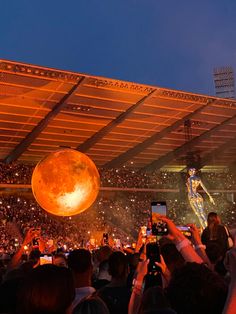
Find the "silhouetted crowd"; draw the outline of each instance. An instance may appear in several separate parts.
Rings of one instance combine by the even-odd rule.
[[[169,218],[163,216],[159,217],[166,226],[169,235],[156,237],[153,228],[151,237],[143,233],[141,228],[138,235],[135,250],[131,247],[115,247],[108,242],[92,248],[82,245],[69,251],[64,248],[49,247],[41,243],[41,237],[44,232],[43,228],[29,228],[25,233],[24,237],[15,254],[2,259],[0,265],[0,313],[17,314],[117,314],[154,314],[179,314],[218,314],[222,313],[231,314],[235,313],[236,299],[236,273],[235,269],[236,257],[235,238],[221,222],[220,217],[214,212],[210,212],[208,216],[208,225],[201,235],[194,224],[188,224],[190,234],[186,237]]]
[[[234,238],[233,230],[236,225],[236,208],[233,194],[229,191],[235,187],[235,181],[230,173],[203,173],[201,177],[208,188],[216,190],[212,194],[217,205],[212,205],[206,198],[204,202],[208,220],[208,227],[202,232],[195,226],[198,222],[188,203],[185,188],[185,178],[178,173],[158,172],[147,174],[124,168],[105,170],[100,169],[103,186],[124,188],[124,190],[101,191],[93,206],[77,216],[69,217],[56,217],[46,213],[26,191],[1,194],[0,200],[0,313],[19,314],[70,314],[87,313],[116,314],[187,313],[200,314],[235,313],[236,304],[236,250],[233,246]],[[166,200],[169,218],[161,217],[168,230],[168,236],[149,236],[141,231],[144,225],[150,229],[151,203],[155,200]],[[0,163],[0,182],[7,184],[29,184],[34,166],[27,166],[17,163],[6,165]],[[163,192],[138,191],[125,191],[125,188],[161,188]],[[184,234],[176,226],[188,226],[189,234]],[[227,189],[228,193],[222,193],[220,189]],[[178,192],[168,191],[175,188]]]

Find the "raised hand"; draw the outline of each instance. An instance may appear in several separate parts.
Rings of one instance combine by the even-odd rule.
[[[23,245],[26,245],[30,244],[35,237],[36,233],[35,232],[35,228],[30,228],[27,232],[23,241]]]
[[[215,204],[215,203],[214,199],[210,196],[209,197],[210,201],[214,206]]]

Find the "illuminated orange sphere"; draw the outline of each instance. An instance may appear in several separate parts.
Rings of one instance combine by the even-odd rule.
[[[60,216],[69,216],[78,214],[89,208],[95,200],[99,191],[100,183],[100,177],[97,168],[91,159],[86,155],[78,151],[70,149],[63,149],[52,153],[47,156],[38,163],[34,169],[31,182],[33,194],[39,205],[49,213]]]

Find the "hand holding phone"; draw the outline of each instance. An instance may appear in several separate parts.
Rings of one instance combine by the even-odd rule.
[[[39,240],[41,233],[41,229],[39,228],[34,228],[33,227],[32,232],[34,236],[34,239],[33,237],[32,243],[33,247],[39,247]]]
[[[182,234],[187,237],[191,237],[192,233],[191,232],[191,228],[188,226],[177,226],[177,229],[181,231]]]
[[[174,241],[180,241],[184,239],[185,239],[185,237],[181,232],[176,226],[173,221],[168,218],[164,216],[162,216],[161,219],[166,223],[168,230],[168,234],[173,240]]]
[[[160,216],[166,216],[167,214],[167,206],[165,201],[160,201],[158,202],[156,201],[151,203],[151,215],[152,233],[154,235],[159,235],[157,236],[167,235],[168,233],[168,231],[167,224],[160,219]]]
[[[161,263],[160,255],[160,251],[158,242],[151,242],[153,243],[148,243],[146,246],[146,255],[148,260],[149,258],[148,271],[150,273],[152,273],[161,272],[161,268],[158,266],[157,266],[155,262]]]
[[[196,226],[195,224],[188,224],[188,227],[190,231],[191,235],[191,239],[194,245],[202,244],[201,243],[201,241],[200,232]]]

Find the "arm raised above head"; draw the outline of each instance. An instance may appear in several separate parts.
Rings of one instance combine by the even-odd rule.
[[[8,271],[13,270],[11,269],[17,268],[20,264],[22,256],[24,252],[24,247],[30,244],[33,239],[35,235],[35,233],[34,228],[30,228],[27,232],[24,239],[22,244],[16,253],[15,253],[10,262],[8,265]]]
[[[175,244],[177,249],[181,254],[185,260],[186,262],[190,262],[203,263],[203,261],[201,257],[197,254],[192,246],[190,241],[182,234],[180,230],[178,230],[173,221],[164,216],[160,216],[160,219],[166,222],[169,234],[168,235],[169,239],[171,239]]]

